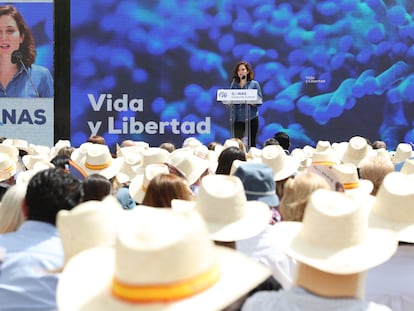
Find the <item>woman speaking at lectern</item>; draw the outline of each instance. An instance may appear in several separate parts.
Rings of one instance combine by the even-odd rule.
[[[262,100],[263,97],[260,85],[254,78],[254,71],[246,61],[240,61],[235,65],[233,72],[233,78],[230,89],[257,89],[258,99]],[[233,106],[231,119],[233,123],[234,135],[237,138],[243,139],[244,133],[245,135],[246,104],[234,104]],[[256,147],[256,137],[258,129],[258,110],[257,105],[250,105],[249,127],[250,131],[249,135],[250,137],[250,147]]]
[[[36,53],[34,40],[31,31],[20,13],[14,6],[8,5],[4,5],[0,7],[0,97],[53,97],[53,80],[49,70],[45,67],[34,64]]]

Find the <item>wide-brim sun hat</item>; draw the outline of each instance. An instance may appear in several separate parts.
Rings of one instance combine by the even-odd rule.
[[[60,277],[57,289],[57,306],[60,311],[105,310],[126,311],[130,310],[151,311],[163,310],[174,311],[197,310],[201,311],[222,310],[265,280],[270,274],[269,269],[257,262],[234,250],[214,245],[208,238],[208,232],[204,222],[198,213],[192,212],[181,214],[174,213],[171,209],[157,209],[145,206],[139,206],[128,212],[119,229],[115,248],[96,248],[84,251],[71,259],[66,265]]]
[[[121,168],[124,159],[123,157],[113,158],[108,146],[100,144],[92,144],[90,145],[85,145],[86,153],[80,154],[73,152],[71,158],[88,176],[94,174],[98,174],[110,179],[118,174]]]
[[[342,275],[352,274],[365,271],[386,261],[395,253],[398,243],[395,233],[389,230],[373,228],[368,227],[366,207],[361,203],[374,202],[370,200],[364,200],[339,192],[323,189],[318,189],[311,195],[305,210],[304,217],[302,222],[285,221],[274,224],[275,236],[284,237],[274,242],[290,256],[298,261],[325,272]]]
[[[1,144],[0,142],[0,153],[3,153],[8,155],[12,161],[18,161],[19,155],[19,151],[15,146],[11,145]]]
[[[77,254],[87,249],[104,246],[115,246],[116,233],[118,228],[118,220],[123,212],[123,208],[114,196],[109,195],[101,201],[93,200],[80,203],[71,210],[60,210],[56,217],[56,225],[61,239],[64,252],[65,262]]]
[[[192,185],[197,182],[202,175],[206,172],[210,165],[209,161],[201,158],[191,153],[188,153],[183,155],[182,159],[181,159],[175,163],[172,163],[179,171],[183,173],[187,180],[189,185]]]
[[[372,207],[369,217],[369,222],[370,226],[392,230],[397,234],[399,241],[414,243],[414,175],[409,175],[399,172],[392,172],[386,175],[377,193],[375,202]]]
[[[128,188],[129,188],[129,193],[136,203],[141,203],[143,200],[147,191],[148,186],[151,180],[156,176],[160,174],[169,174],[169,170],[167,165],[163,164],[150,164],[145,167],[143,174],[138,175],[132,179],[130,184]]]
[[[399,163],[394,166],[395,170],[396,171],[400,171],[400,172],[408,175],[413,174],[414,174],[414,158],[408,158],[401,162]],[[399,167],[399,169],[397,168]],[[398,164],[398,167],[397,166]]]
[[[295,174],[299,167],[300,163],[297,159],[286,154],[282,147],[279,145],[268,145],[262,149],[261,162],[267,165],[272,168],[274,176],[274,181],[279,181],[287,178]]]
[[[369,195],[374,188],[374,186],[371,180],[359,178],[357,168],[354,164],[350,163],[341,163],[343,164],[338,164],[331,167],[334,173],[342,184],[346,193],[356,195],[362,194]]]
[[[129,182],[138,175],[143,164],[143,160],[142,153],[140,152],[130,151],[132,152],[128,152],[123,156],[124,160],[121,166],[120,170],[116,176],[118,181],[121,183],[127,183]]]
[[[414,153],[411,144],[405,143],[399,143],[392,158],[393,163],[397,164],[402,162],[406,159],[414,156]]]
[[[239,177],[224,175],[207,175],[201,180],[199,192],[194,202],[184,203],[182,204],[190,205],[203,216],[209,230],[211,240],[227,242],[246,239],[254,236],[264,231],[269,223],[271,215],[269,206],[266,204],[257,200],[247,201],[242,182]],[[171,207],[176,210],[176,203]]]
[[[1,153],[0,154],[0,181],[4,181],[9,179],[15,175],[17,171],[17,162],[12,160],[7,154]]]
[[[376,155],[372,148],[368,143],[365,137],[357,136],[353,136],[349,141],[342,155],[340,155],[340,158],[343,163],[351,163],[358,167],[360,162],[365,158],[369,156]]]

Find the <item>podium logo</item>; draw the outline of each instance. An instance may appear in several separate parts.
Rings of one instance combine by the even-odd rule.
[[[227,98],[227,93],[222,91],[218,93],[218,97],[221,99],[223,99]]]

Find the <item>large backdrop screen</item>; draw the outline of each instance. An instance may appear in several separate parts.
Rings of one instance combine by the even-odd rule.
[[[321,139],[333,142],[347,140],[354,135],[362,135],[371,140],[385,140],[392,149],[399,141],[414,141],[413,121],[414,85],[413,63],[414,57],[414,2],[410,0],[383,1],[379,0],[293,1],[258,0],[243,1],[229,0],[160,1],[147,0],[71,0],[71,137],[73,144],[78,145],[94,134],[102,135],[110,146],[125,139],[146,141],[155,146],[167,140],[180,146],[186,137],[195,136],[205,143],[213,141],[222,142],[230,136],[228,110],[216,98],[217,89],[228,88],[231,82],[233,66],[240,60],[247,60],[252,66],[263,91],[264,101],[259,110],[258,146],[278,131],[285,131],[290,135],[294,147],[314,143]]]

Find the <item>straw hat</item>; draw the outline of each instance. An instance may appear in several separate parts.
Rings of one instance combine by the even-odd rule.
[[[56,223],[64,250],[65,262],[80,252],[93,247],[106,246],[111,246],[115,245],[116,232],[118,224],[118,220],[123,210],[117,199],[113,196],[107,196],[104,200],[100,201],[91,200],[79,204],[71,210],[60,210],[57,215]]]
[[[407,158],[403,162],[399,162],[402,163],[402,164],[399,171],[402,173],[409,175],[410,174],[414,174],[414,158]]]
[[[48,155],[44,154],[40,155],[25,155],[22,157],[22,161],[25,167],[29,170],[33,169],[34,164],[38,162],[50,162],[50,158]]]
[[[208,226],[210,234],[210,239],[217,241],[234,241],[246,239],[256,235],[263,231],[269,223],[271,214],[268,204],[258,201],[247,201],[242,182],[239,177],[224,175],[206,175],[201,182],[199,192],[196,198],[195,202],[184,202],[183,204],[191,205],[202,215]],[[177,200],[172,200],[172,209],[177,210]]]
[[[19,150],[26,152],[28,154],[33,154],[33,150],[34,149],[30,148],[28,141],[21,139],[14,139],[8,138],[3,141],[3,144],[7,145],[11,145],[15,147]]]
[[[8,155],[12,161],[18,161],[19,155],[19,151],[15,146],[11,145],[0,144],[0,153]]]
[[[143,164],[143,157],[141,152],[131,151],[130,152],[126,152],[124,156],[123,155],[124,160],[121,166],[120,170],[117,175],[117,180],[121,183],[126,183],[130,181],[138,175],[139,171]],[[132,148],[130,147],[125,147],[128,148]]]
[[[396,232],[399,240],[405,242],[414,243],[414,176],[405,174],[400,172],[392,172],[386,175],[377,193],[375,202],[372,208],[369,218],[369,222],[371,226],[381,228],[390,229]]]
[[[85,251],[70,260],[61,274],[57,289],[57,306],[60,311],[105,310],[129,311],[127,310],[154,311],[162,310],[175,311],[195,310],[202,311],[221,310],[248,292],[267,278],[271,273],[265,266],[231,249],[214,245],[208,238],[208,232],[204,222],[198,213],[177,214],[170,209],[157,209],[145,206],[139,206],[128,212],[128,216],[124,218],[118,232],[115,248],[96,248]]]
[[[182,145],[183,148],[189,148],[193,149],[197,147],[198,146],[202,145],[202,144],[197,138],[193,137],[189,137],[185,139]]]
[[[176,163],[170,163],[173,165],[179,170],[183,173],[187,180],[189,185],[193,185],[202,175],[210,166],[210,162],[195,155],[191,153],[183,154],[183,158],[177,161],[173,161]]]
[[[372,181],[365,179],[360,179],[358,176],[358,172],[357,168],[354,164],[350,163],[345,163],[341,164],[338,164],[331,167],[331,168],[342,184],[346,193],[353,194],[365,194],[367,195],[371,193],[374,187]]]
[[[322,271],[334,274],[351,274],[365,271],[386,261],[395,253],[398,244],[395,234],[389,230],[368,228],[366,211],[361,204],[365,201],[344,193],[323,189],[318,189],[311,195],[307,204],[302,222],[285,221],[274,224],[275,235],[283,238],[274,241],[290,256],[297,260]]]
[[[335,150],[329,141],[321,140],[317,142],[317,144],[315,149],[312,154],[311,159],[311,163],[317,165],[324,165],[331,166],[339,163],[340,161],[338,157],[337,151]]]
[[[113,158],[109,149],[108,145],[96,144],[92,144],[86,147],[86,154],[77,157],[77,153],[71,158],[88,176],[92,174],[99,174],[109,179],[110,179],[119,173],[124,157],[117,158]]]
[[[366,157],[376,153],[372,153],[372,148],[364,137],[358,136],[353,136],[349,141],[345,150],[343,154],[340,158],[343,163],[351,163],[358,167],[360,162]]]
[[[13,161],[7,154],[1,153],[0,154],[0,181],[4,181],[7,180],[16,174],[17,170],[17,165],[16,161]]]
[[[263,202],[272,207],[279,206],[279,199],[276,193],[276,184],[273,178],[273,172],[271,168],[266,164],[250,162],[240,161],[241,165],[236,169],[233,175],[239,177],[242,182],[245,192],[248,201],[257,200]]]
[[[37,173],[41,171],[55,167],[55,165],[48,161],[44,160],[40,160],[33,163],[33,164],[30,169],[23,171],[22,171],[17,174],[16,183],[17,184],[25,183],[29,183],[30,179]]]
[[[225,140],[225,141],[223,145],[223,149],[225,149],[231,147],[235,147],[240,148],[239,143],[236,141],[232,139],[229,139]]]
[[[303,149],[299,148],[295,148],[291,151],[290,156],[294,158],[296,158],[299,162],[300,164],[297,170],[303,172],[304,171],[310,166],[312,162],[312,158],[307,155]]]
[[[274,176],[274,181],[279,181],[284,179],[296,173],[298,169],[300,164],[297,159],[286,154],[282,147],[279,145],[267,145],[262,150],[262,154],[261,161],[265,164],[272,168]]]
[[[69,140],[58,140],[52,148],[50,148],[50,158],[52,158],[56,156],[59,152],[62,149],[66,147],[71,147],[71,141]]]
[[[148,186],[151,180],[156,176],[160,174],[169,174],[169,170],[167,165],[163,164],[150,164],[145,167],[144,174],[137,175],[136,177],[132,179],[129,188],[129,192],[131,196],[137,203],[141,203],[145,195]]]
[[[411,145],[407,143],[399,143],[397,146],[395,153],[392,159],[395,164],[402,162],[406,159],[414,156],[413,150]]]

